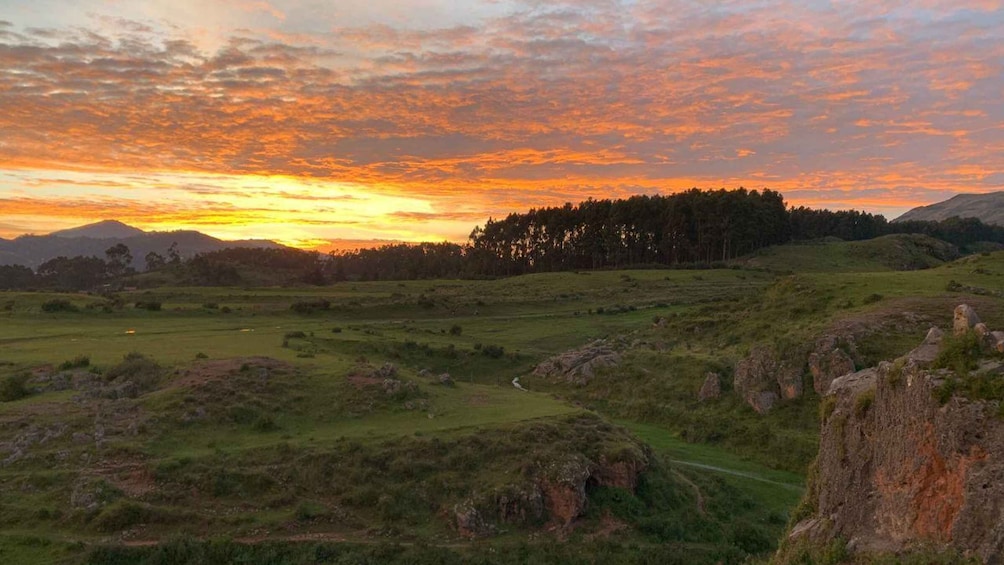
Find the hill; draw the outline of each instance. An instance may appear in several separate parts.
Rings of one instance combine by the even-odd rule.
[[[862,241],[847,242],[834,238],[769,247],[759,250],[740,263],[745,266],[783,272],[865,272],[914,270],[931,268],[959,258],[961,253],[954,245],[925,235],[915,234],[895,234]]]
[[[1004,226],[1004,191],[984,194],[960,194],[945,201],[926,206],[915,208],[896,218],[893,222],[920,221],[941,221],[952,217],[969,218],[976,218],[987,224]]]
[[[105,220],[95,223],[54,232],[48,235],[57,237],[70,238],[84,237],[98,239],[122,239],[145,235],[144,231],[115,220]]]
[[[97,223],[55,232],[47,235],[24,235],[11,240],[0,239],[0,265],[22,265],[34,268],[55,257],[93,256],[104,257],[105,250],[114,245],[121,243],[129,247],[133,260],[133,267],[141,270],[144,265],[144,257],[151,251],[165,256],[173,243],[183,259],[198,254],[230,248],[246,248],[250,247],[279,248],[285,247],[269,240],[222,240],[197,231],[147,232],[114,220],[107,220]]]

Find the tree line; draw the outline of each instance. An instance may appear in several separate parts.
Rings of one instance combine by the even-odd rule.
[[[294,249],[234,248],[200,254],[183,261],[174,245],[163,255],[151,252],[145,258],[147,271],[170,273],[173,284],[206,285],[238,285],[246,282],[253,271],[260,282],[264,273],[272,284],[324,284],[346,280],[387,280],[500,277],[547,271],[643,267],[715,266],[770,245],[832,237],[844,240],[863,240],[896,233],[925,234],[963,248],[979,242],[1004,243],[1004,227],[985,224],[974,218],[952,218],[939,222],[889,222],[882,216],[854,210],[836,211],[787,207],[780,192],[739,189],[706,191],[694,189],[671,195],[638,196],[615,200],[587,200],[576,205],[538,208],[490,220],[474,229],[466,243],[397,244],[326,255]],[[0,289],[46,288],[79,290],[92,289],[130,276],[132,258],[126,245],[120,244],[106,250],[105,257],[57,257],[41,265],[36,271],[20,266],[0,266]]]

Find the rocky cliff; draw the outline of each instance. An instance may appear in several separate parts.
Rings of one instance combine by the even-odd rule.
[[[811,477],[808,492],[789,536],[776,560],[779,564],[797,561],[796,554],[808,547],[831,547],[836,543],[851,555],[893,554],[950,551],[988,563],[1004,563],[1004,421],[1001,417],[1001,398],[1004,391],[1004,364],[984,328],[970,308],[961,305],[956,311],[953,336],[933,327],[922,344],[902,358],[837,378],[831,384],[821,406],[822,427],[816,475]]]

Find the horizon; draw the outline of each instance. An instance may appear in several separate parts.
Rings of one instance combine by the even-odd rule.
[[[457,4],[444,0],[404,5],[386,0],[341,3],[324,11],[303,1],[175,2],[170,9],[133,0],[0,2],[0,130],[0,237],[58,231],[108,216],[149,231],[195,230],[222,239],[268,239],[296,247],[324,249],[340,241],[378,242],[460,241],[490,217],[585,200],[725,187],[778,190],[790,205],[866,211],[891,218],[962,193],[981,194],[1004,190],[1004,71],[1004,46],[995,33],[1004,23],[1001,1],[928,2],[916,7],[779,1],[717,5],[616,0],[586,3],[503,0]]]

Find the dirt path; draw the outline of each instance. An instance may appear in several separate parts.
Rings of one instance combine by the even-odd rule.
[[[695,468],[741,477],[782,487],[793,491],[800,492],[804,490],[801,486],[789,483],[771,480],[751,473],[730,469],[699,463],[681,460],[671,459],[670,462],[676,464],[688,466]]]

